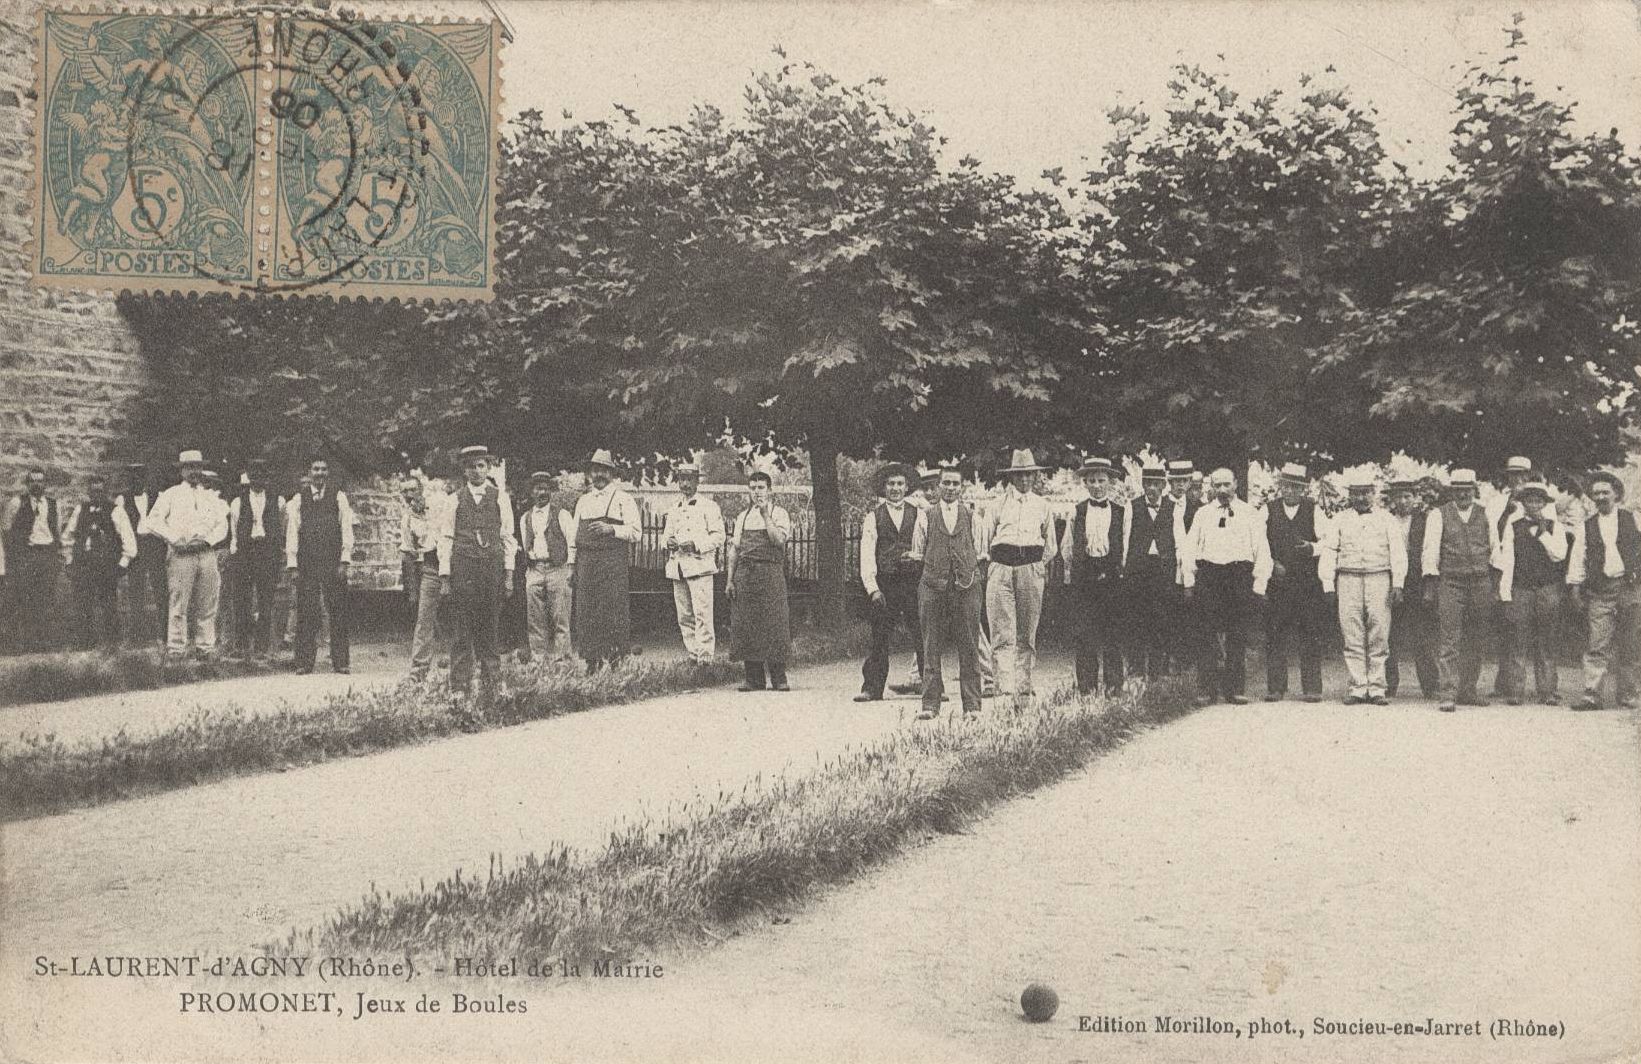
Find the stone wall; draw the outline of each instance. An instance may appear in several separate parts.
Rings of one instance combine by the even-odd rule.
[[[37,7],[33,2],[8,2],[0,10],[0,285],[6,294],[0,309],[0,492],[14,492],[28,466],[43,465],[55,491],[76,498],[86,475],[123,456],[125,411],[146,378],[137,346],[108,294],[49,293],[28,286],[28,245],[32,237],[31,184],[34,126],[34,44]]]

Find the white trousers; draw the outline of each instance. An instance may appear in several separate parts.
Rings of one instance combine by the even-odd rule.
[[[684,647],[688,655],[694,660],[711,660],[715,653],[714,603],[714,575],[709,573],[693,577],[672,579],[672,583],[678,624]]]
[[[1336,577],[1337,600],[1345,663],[1349,677],[1350,694],[1364,699],[1386,694],[1386,664],[1389,652],[1392,578],[1390,572],[1356,573],[1341,572]]]
[[[1041,613],[1047,563],[1040,561],[1031,564],[1012,566],[993,563],[989,566],[988,584],[985,606],[991,629],[990,647],[994,660],[997,688],[1000,695],[1011,694],[1018,700],[1034,695],[1035,641]]]
[[[178,653],[188,648],[191,623],[196,648],[209,652],[216,647],[216,621],[220,592],[220,573],[217,550],[208,550],[191,554],[170,553],[168,559],[169,609],[167,649]]]

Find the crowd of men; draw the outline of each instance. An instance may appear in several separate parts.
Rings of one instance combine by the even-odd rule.
[[[1071,598],[1079,690],[1115,692],[1127,677],[1194,668],[1201,701],[1246,702],[1248,637],[1263,630],[1266,699],[1286,698],[1293,663],[1303,700],[1322,699],[1322,657],[1337,630],[1349,679],[1345,702],[1383,704],[1397,694],[1404,664],[1443,711],[1484,703],[1477,686],[1485,659],[1496,661],[1494,697],[1557,704],[1560,631],[1571,609],[1588,618],[1580,709],[1602,708],[1609,673],[1617,705],[1635,706],[1641,645],[1641,536],[1618,477],[1598,471],[1585,484],[1589,513],[1560,514],[1529,460],[1513,457],[1499,476],[1500,494],[1484,507],[1473,470],[1385,485],[1362,473],[1347,476],[1348,507],[1331,515],[1312,498],[1312,471],[1286,464],[1266,506],[1248,500],[1227,468],[1201,476],[1187,460],[1143,466],[1137,492],[1124,491],[1125,466],[1105,456],[1089,456],[1078,471],[1086,494],[1063,518],[1040,489],[1046,468],[1021,449],[999,473],[1004,489],[983,507],[966,500],[969,484],[960,468],[887,466],[860,533],[859,601],[872,629],[857,702],[920,691],[922,720],[937,717],[946,698],[943,651],[958,658],[960,710],[977,714],[984,698],[1033,699],[1037,636],[1051,571]],[[83,504],[63,509],[36,468],[0,516],[0,561],[19,647],[43,649],[59,573],[68,567],[82,642],[115,645],[123,635],[117,588],[126,579],[127,626],[159,635],[171,656],[214,656],[224,581],[234,621],[228,652],[263,659],[276,647],[274,598],[283,584],[295,598],[286,632],[297,672],[312,672],[326,630],[332,670],[349,672],[349,566],[354,550],[354,511],[323,459],[312,461],[297,493],[283,498],[269,486],[267,466],[253,461],[229,492],[193,449],[180,453],[181,482],[155,493],[143,467],[131,466],[121,495],[93,476]],[[545,663],[578,657],[592,670],[622,659],[631,648],[630,553],[642,534],[642,512],[606,449],[586,462],[588,489],[566,506],[554,472],[530,474],[530,504],[517,512],[486,448],[461,449],[462,481],[448,493],[404,477],[400,543],[415,611],[410,673],[427,676],[443,618],[451,636],[450,687],[492,698],[498,677],[500,615],[520,567],[529,656]],[[750,505],[727,524],[717,503],[699,492],[700,470],[686,463],[673,471],[681,498],[663,513],[665,565],[685,653],[700,662],[717,656],[714,592],[722,554],[731,609],[731,659],[744,664],[743,690],[789,690],[790,623],[785,559],[794,524],[762,472],[749,477]],[[917,647],[906,684],[890,685],[892,641],[904,629]]]

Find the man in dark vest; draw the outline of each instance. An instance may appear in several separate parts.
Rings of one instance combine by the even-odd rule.
[[[126,636],[135,641],[165,641],[169,608],[169,593],[167,581],[167,544],[160,536],[138,532],[137,536],[138,554],[130,567],[127,585],[128,620]],[[114,506],[123,512],[125,520],[134,531],[139,529],[159,494],[149,479],[147,468],[134,462],[126,467],[125,493],[115,498]],[[153,610],[153,620],[147,619],[150,603]]]
[[[532,660],[539,663],[571,656],[572,567],[569,561],[571,512],[556,499],[557,476],[547,470],[531,473],[532,506],[520,516],[519,542],[528,563],[525,586],[528,642]],[[707,583],[709,626],[711,583],[709,579]]]
[[[328,617],[330,628],[330,660],[334,672],[344,674],[350,672],[349,655],[348,572],[354,544],[353,512],[345,494],[330,484],[328,461],[320,457],[309,464],[309,486],[299,494],[297,503],[289,507],[285,548],[287,565],[296,586],[297,612],[296,671],[301,674],[312,673],[316,658],[321,606]]]
[[[237,628],[234,634],[235,653],[264,657],[271,649],[274,597],[279,581],[281,562],[284,558],[285,513],[282,501],[277,493],[268,488],[266,463],[259,460],[250,463],[242,479],[242,490],[230,503],[230,554],[233,558],[232,591]]]
[[[907,496],[910,480],[906,466],[896,465],[885,469],[881,493],[884,501],[871,510],[861,524],[860,577],[870,604],[871,640],[868,654],[862,666],[862,687],[855,702],[882,700],[890,669],[890,646],[897,627],[904,626],[918,646],[917,658],[921,663],[922,633],[919,619],[918,590],[921,564],[910,555],[916,529],[924,514]]]
[[[1168,672],[1171,651],[1177,641],[1172,622],[1178,611],[1176,514],[1173,500],[1165,495],[1167,478],[1164,466],[1146,466],[1142,471],[1142,496],[1133,500],[1127,509],[1129,525],[1125,540],[1125,557],[1121,567],[1125,621],[1128,632],[1127,664],[1130,669],[1143,670],[1146,676],[1153,679]]]
[[[1476,500],[1477,480],[1473,469],[1455,469],[1449,481],[1447,502],[1429,515],[1421,554],[1426,599],[1436,603],[1439,629],[1439,665],[1440,711],[1453,712],[1458,704],[1485,706],[1476,688],[1495,604],[1491,562],[1497,551],[1496,526]]]
[[[1514,492],[1530,479],[1543,482],[1527,456],[1512,456],[1507,459],[1503,470],[1495,480],[1500,491],[1485,506],[1490,520],[1494,522],[1497,543],[1507,544],[1506,527],[1520,516],[1523,508]],[[1495,602],[1489,649],[1497,662],[1492,697],[1505,698],[1520,688],[1526,677],[1516,672],[1518,657],[1514,644],[1515,630],[1508,605],[1498,595]],[[1498,568],[1495,563],[1494,584],[1496,590],[1500,579]]]
[[[1287,463],[1281,469],[1277,485],[1281,497],[1270,504],[1266,512],[1267,534],[1273,565],[1265,615],[1267,702],[1286,698],[1291,654],[1297,642],[1302,696],[1306,702],[1320,702],[1322,691],[1321,663],[1324,638],[1333,625],[1318,573],[1318,562],[1327,530],[1326,519],[1306,496],[1309,480],[1308,471],[1303,464]]]
[[[1122,595],[1120,586],[1129,515],[1127,508],[1111,499],[1111,490],[1116,468],[1108,457],[1092,456],[1085,459],[1079,471],[1089,497],[1078,504],[1061,540],[1063,582],[1073,587],[1078,621],[1075,673],[1078,692],[1113,693],[1120,690],[1124,679]]]
[[[11,501],[0,524],[4,537],[4,554],[0,558],[0,575],[6,576],[16,630],[15,644],[23,651],[42,651],[50,645],[54,596],[65,553],[62,518],[57,499],[46,492],[46,472],[37,466],[26,473],[24,490]]]
[[[960,701],[964,715],[980,713],[982,694],[978,649],[981,603],[980,564],[984,557],[983,531],[970,506],[961,501],[964,480],[959,470],[947,467],[941,470],[939,501],[928,509],[916,524],[910,556],[922,562],[918,590],[923,640],[923,672],[922,705],[916,719],[925,721],[937,717],[944,693],[942,654],[948,643],[955,643],[960,668]]]
[[[1174,513],[1177,554],[1176,565],[1171,655],[1178,661],[1197,663],[1199,670],[1199,686],[1207,685],[1208,677],[1201,670],[1201,662],[1205,660],[1206,636],[1203,630],[1201,613],[1186,604],[1183,588],[1186,562],[1183,548],[1196,515],[1203,505],[1201,493],[1196,488],[1194,463],[1186,458],[1167,461],[1168,498]]]
[[[1625,492],[1623,481],[1612,474],[1602,470],[1591,475],[1586,491],[1597,512],[1585,521],[1573,547],[1568,577],[1575,605],[1587,608],[1589,636],[1584,662],[1584,694],[1574,709],[1600,710],[1602,685],[1608,671],[1614,675],[1617,701],[1624,708],[1635,708],[1641,688],[1641,533],[1635,512],[1619,508]]]
[[[99,646],[114,648],[120,644],[121,629],[118,605],[118,581],[127,571],[138,550],[135,534],[123,511],[114,506],[104,476],[94,475],[88,479],[88,500],[74,511],[66,523],[67,535],[71,545],[68,561],[76,598],[76,619],[80,645],[87,648]]]
[[[1512,497],[1518,508],[1506,524],[1500,546],[1499,595],[1514,633],[1511,645],[1514,656],[1506,698],[1511,705],[1522,704],[1530,660],[1535,694],[1539,704],[1558,705],[1558,665],[1560,621],[1574,535],[1557,518],[1544,482],[1530,479],[1515,490]]]
[[[589,488],[577,501],[572,521],[571,558],[575,565],[575,587],[573,599],[572,636],[577,652],[592,671],[621,660],[631,651],[630,590],[631,548],[642,536],[642,516],[635,499],[614,480],[619,470],[609,449],[598,449],[586,464]]]
[[[451,691],[463,694],[471,690],[475,661],[479,677],[479,700],[486,705],[493,701],[499,669],[498,625],[503,597],[511,597],[517,549],[511,501],[505,489],[489,478],[490,455],[486,447],[476,445],[461,448],[463,481],[444,508],[439,550],[442,596],[455,608],[449,678]]]
[[[1399,603],[1393,604],[1389,654],[1386,665],[1386,697],[1394,697],[1398,691],[1400,663],[1413,664],[1423,698],[1433,699],[1438,695],[1439,677],[1436,655],[1436,636],[1433,604],[1424,600],[1422,593],[1422,551],[1428,511],[1422,504],[1417,483],[1400,478],[1391,482],[1388,489],[1390,511],[1401,527],[1407,552],[1408,572],[1403,586],[1409,590]]]

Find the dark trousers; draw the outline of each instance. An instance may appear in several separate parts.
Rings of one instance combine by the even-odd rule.
[[[1121,596],[1118,579],[1109,576],[1103,579],[1074,580],[1072,587],[1077,602],[1078,624],[1075,664],[1076,685],[1079,692],[1086,693],[1098,690],[1107,694],[1120,689],[1124,679],[1124,666],[1122,649],[1124,623],[1120,614]]]
[[[452,568],[450,599],[454,615],[450,659],[450,688],[455,691],[470,691],[476,663],[481,694],[487,697],[493,692],[499,668],[498,633],[505,575],[500,569],[490,570],[476,566],[470,569]]]
[[[1491,576],[1486,573],[1471,575],[1441,575],[1438,600],[1439,644],[1439,694],[1445,700],[1469,700],[1477,697],[1477,686],[1484,650],[1488,643],[1496,607]]]
[[[56,546],[25,546],[8,550],[8,567],[11,603],[16,627],[15,645],[23,652],[47,650],[53,641],[52,623],[53,605],[58,577],[62,567],[60,551]]]
[[[268,544],[253,541],[238,552],[232,589],[236,627],[234,635],[236,648],[242,651],[265,652],[270,648],[274,610],[274,598],[282,562],[277,551]]]
[[[1415,583],[1409,586],[1406,597],[1401,605],[1393,608],[1389,652],[1386,666],[1387,694],[1393,696],[1397,693],[1399,680],[1399,664],[1406,661],[1413,664],[1422,694],[1428,698],[1435,698],[1440,687],[1436,651],[1435,615],[1431,604],[1418,599],[1422,588]]]
[[[1265,658],[1268,693],[1284,695],[1288,688],[1289,661],[1297,643],[1302,694],[1319,696],[1322,691],[1322,662],[1324,638],[1332,623],[1319,580],[1272,578],[1267,596],[1265,614]]]
[[[1514,658],[1507,696],[1524,698],[1529,661],[1534,681],[1534,694],[1542,701],[1558,696],[1558,659],[1562,595],[1561,584],[1551,583],[1538,588],[1513,588],[1512,601],[1505,607],[1514,632],[1512,639]]]
[[[312,668],[316,659],[321,604],[329,619],[330,631],[330,658],[333,669],[349,667],[348,594],[346,578],[338,573],[338,565],[326,565],[299,567],[296,578],[298,616],[295,655],[298,667]]]
[[[879,581],[884,600],[871,607],[871,640],[868,655],[862,666],[862,692],[877,699],[883,696],[890,670],[890,648],[897,626],[903,626],[917,644],[920,662],[922,654],[922,638],[920,632],[918,578],[914,575],[883,578]]]
[[[109,566],[88,562],[78,562],[74,567],[74,587],[76,599],[76,624],[78,641],[83,648],[118,647],[121,637],[121,625],[118,606],[118,583],[120,571],[116,566]]]
[[[128,571],[127,596],[129,613],[127,631],[134,640],[166,642],[169,608],[167,548],[163,540],[152,536],[139,536],[139,553]]]
[[[959,662],[959,688],[963,712],[980,712],[982,695],[979,662],[979,645],[982,586],[977,579],[969,588],[937,590],[921,583],[918,587],[918,603],[922,619],[923,671],[922,706],[925,711],[938,712],[944,692],[942,652],[949,644],[955,647]]]
[[[767,686],[780,686],[788,683],[785,662],[769,662],[758,660],[747,660],[743,662],[745,686],[754,689],[762,689]]]
[[[1174,622],[1179,610],[1172,563],[1147,557],[1136,560],[1122,580],[1123,622],[1126,632],[1126,659],[1128,668],[1153,679],[1166,674],[1180,645]]]
[[[1202,621],[1203,651],[1199,676],[1203,694],[1211,698],[1243,695],[1246,681],[1245,668],[1246,631],[1252,604],[1252,563],[1233,563],[1222,565],[1198,563],[1196,573],[1196,596],[1200,603],[1199,615]]]

